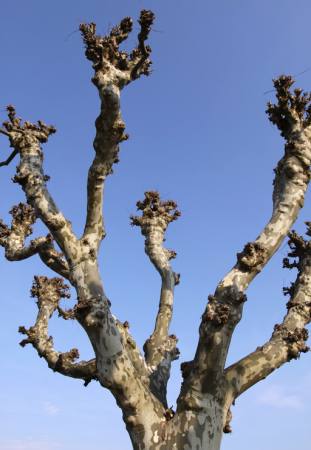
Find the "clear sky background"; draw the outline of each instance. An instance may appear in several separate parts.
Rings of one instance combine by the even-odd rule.
[[[270,215],[273,170],[283,151],[282,139],[265,115],[266,102],[273,97],[271,78],[283,73],[297,75],[297,85],[311,91],[310,0],[187,0],[105,0],[27,1],[1,2],[0,30],[1,56],[0,113],[5,120],[5,105],[13,103],[22,117],[31,120],[41,119],[56,126],[58,131],[44,148],[46,172],[51,176],[50,189],[61,209],[72,222],[76,232],[81,234],[85,217],[86,176],[93,154],[94,121],[99,111],[97,91],[91,83],[92,69],[85,57],[77,26],[83,21],[95,21],[103,34],[126,15],[137,19],[141,8],[153,9],[157,18],[151,38],[154,65],[152,76],[137,81],[126,88],[122,96],[122,109],[130,140],[122,144],[119,164],[107,183],[105,210],[107,233],[100,260],[106,292],[119,319],[130,321],[132,334],[141,346],[151,332],[158,303],[160,280],[144,253],[143,239],[138,230],[130,228],[129,217],[145,190],[158,189],[164,198],[176,199],[183,216],[169,227],[167,246],[179,252],[173,268],[181,274],[181,284],[176,288],[175,315],[171,329],[180,339],[181,361],[192,358],[198,337],[198,326],[207,298],[223,275],[231,268],[244,244],[257,236]],[[29,261],[15,264],[0,260],[1,294],[0,336],[2,369],[0,373],[0,450],[131,450],[131,445],[112,395],[93,382],[86,388],[78,381],[53,373],[30,346],[22,349],[18,344],[22,337],[17,333],[18,325],[30,326],[35,320],[36,307],[29,295],[33,274],[50,274],[36,257]],[[303,355],[301,359],[286,365],[238,399],[233,410],[233,434],[224,437],[222,450],[279,450],[310,450],[311,374],[310,355]],[[281,268],[287,249],[285,244],[249,289],[243,320],[236,330],[229,358],[230,364],[269,339],[274,325],[282,319],[286,303],[281,287],[288,285],[294,274]],[[90,345],[78,325],[54,318],[50,326],[58,349],[65,351],[77,346],[83,358],[93,357]],[[7,221],[9,208],[24,199],[20,188],[9,180],[14,174],[15,162],[0,171],[0,216]],[[175,362],[169,389],[170,404],[174,405],[180,384],[179,362]],[[311,195],[295,227],[302,233],[304,220],[311,219]],[[0,142],[1,160],[9,155],[8,143],[2,136]],[[138,26],[129,43],[134,46]]]

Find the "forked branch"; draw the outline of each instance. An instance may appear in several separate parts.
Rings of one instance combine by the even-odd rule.
[[[304,202],[304,196],[310,179],[311,145],[311,116],[310,94],[303,94],[301,90],[297,89],[292,93],[290,89],[295,80],[288,76],[282,76],[273,81],[276,91],[277,103],[273,105],[269,103],[267,111],[270,120],[277,125],[286,141],[285,148],[285,154],[278,164],[275,173],[273,196],[273,210],[271,218],[268,223],[255,241],[246,244],[243,251],[237,255],[237,263],[218,285],[214,295],[209,296],[209,301],[200,326],[200,337],[194,360],[183,366],[184,383],[178,403],[180,409],[191,407],[201,407],[204,397],[203,392],[215,392],[216,387],[222,382],[225,363],[233,332],[242,315],[243,304],[246,299],[245,292],[249,284],[267,263],[279,247],[292,226]],[[201,395],[197,395],[192,389],[198,390],[200,385]],[[189,401],[195,403],[190,405]]]
[[[80,357],[78,350],[74,348],[67,352],[62,353],[54,350],[53,338],[49,336],[48,329],[49,320],[58,308],[61,298],[69,298],[70,295],[67,287],[60,278],[49,278],[42,276],[36,276],[31,290],[31,296],[37,298],[38,313],[36,321],[34,325],[28,329],[23,326],[19,328],[19,332],[28,336],[19,343],[23,347],[30,343],[37,351],[40,357],[44,358],[51,369],[62,374],[70,377],[82,379],[87,383],[93,379],[97,379],[95,359],[88,361],[73,362]]]
[[[35,215],[43,221],[67,258],[72,259],[74,252],[74,247],[76,247],[76,239],[71,229],[70,224],[56,206],[54,201],[48,191],[46,185],[49,177],[44,174],[42,165],[43,161],[43,154],[41,148],[41,144],[46,142],[51,134],[55,133],[55,127],[46,125],[41,120],[34,124],[26,121],[24,123],[20,118],[16,116],[15,108],[11,105],[7,106],[8,117],[8,121],[4,122],[2,131],[9,139],[11,146],[20,157],[20,162],[17,168],[17,172],[13,181],[20,184],[26,195],[27,201],[34,209]]]
[[[83,238],[88,240],[96,252],[102,239],[105,235],[103,215],[103,191],[105,181],[108,175],[112,173],[112,166],[119,161],[119,144],[129,137],[124,133],[125,125],[121,117],[120,104],[120,92],[123,87],[141,75],[148,75],[151,62],[148,57],[151,51],[148,46],[148,52],[144,44],[148,36],[154,16],[150,11],[142,11],[139,21],[141,28],[138,47],[129,55],[124,51],[120,50],[119,46],[127,38],[133,27],[132,19],[127,17],[106,36],[100,36],[96,34],[96,27],[94,23],[80,25],[80,30],[82,34],[86,49],[85,55],[93,64],[95,74],[92,80],[98,89],[101,102],[101,111],[96,121],[96,135],[94,141],[95,156],[88,174],[87,201],[87,215]]]
[[[225,373],[229,388],[229,395],[235,398],[253,385],[266,377],[276,369],[290,360],[299,358],[300,353],[310,350],[306,345],[308,337],[308,332],[305,326],[311,322],[311,240],[307,241],[293,231],[289,236],[289,245],[291,249],[288,257],[296,259],[293,264],[288,265],[289,259],[285,258],[285,266],[290,268],[295,267],[298,269],[298,275],[295,281],[290,288],[284,289],[284,293],[290,295],[290,299],[287,304],[287,313],[284,318],[282,323],[275,325],[273,333],[270,340],[250,354],[236,363],[226,369]],[[308,224],[308,230],[307,234],[311,237],[311,224]]]
[[[40,237],[30,241],[29,245],[25,245],[25,240],[32,232],[32,226],[36,219],[34,208],[27,204],[20,203],[11,209],[12,220],[11,229],[0,220],[0,245],[5,248],[5,256],[10,261],[18,261],[26,259],[36,254],[38,254],[43,262],[51,269],[68,279],[69,277],[69,271],[68,264],[56,250],[53,245],[53,237],[49,234],[45,237]]]

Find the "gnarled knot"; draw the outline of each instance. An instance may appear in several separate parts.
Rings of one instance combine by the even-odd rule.
[[[55,308],[57,307],[58,303],[61,298],[70,298],[69,286],[65,284],[63,279],[58,277],[50,278],[43,276],[35,276],[32,287],[30,292],[32,297],[37,297],[39,301],[50,301],[55,303]]]
[[[5,237],[1,235],[1,228],[3,229],[2,234],[6,234],[6,238],[13,232],[19,235],[23,240],[27,237],[32,234],[32,226],[36,220],[36,216],[35,211],[32,206],[20,202],[18,205],[14,205],[9,212],[12,216],[11,230],[7,227],[0,224],[0,237]]]
[[[293,267],[298,267],[299,269],[299,263],[302,258],[308,253],[311,255],[311,248],[310,241],[306,241],[303,237],[299,235],[293,229],[288,235],[289,238],[288,245],[291,251],[288,253],[288,257],[291,258],[298,258],[298,263],[294,261],[293,265],[289,264],[290,268]],[[310,229],[308,225],[306,234],[310,233]],[[288,259],[285,260],[285,265],[287,265]]]
[[[96,35],[96,23],[82,23],[79,28],[82,35],[86,50],[85,49],[85,54],[88,59],[93,62],[93,66],[95,70],[102,69],[103,57],[105,59],[115,66],[121,69],[122,65],[126,62],[128,56],[126,52],[119,51],[119,44],[128,37],[128,35],[132,30],[133,23],[131,18],[127,17],[122,20],[118,26],[113,27],[109,35],[103,36]]]
[[[9,121],[3,122],[4,128],[8,134],[11,144],[17,148],[21,149],[30,145],[37,141],[43,143],[47,141],[50,135],[56,132],[56,128],[53,126],[45,124],[42,120],[38,120],[36,124],[26,121],[22,122],[22,119],[16,116],[16,111],[14,105],[8,105],[7,110]]]
[[[292,230],[288,235],[289,239],[288,244],[291,250],[292,250],[297,253],[289,256],[293,256],[291,257],[299,256],[299,252],[303,252],[305,250],[306,246],[306,242],[303,237],[297,234],[295,230]]]
[[[142,216],[131,216],[131,224],[134,226],[140,226],[144,234],[151,232],[153,227],[157,226],[164,231],[165,231],[169,223],[177,219],[181,214],[177,208],[177,204],[171,200],[165,201],[161,201],[160,194],[156,191],[148,191],[144,193],[145,199],[137,202],[137,209],[142,211]]]
[[[80,24],[80,29],[85,46],[85,55],[93,63],[93,67],[97,74],[100,72],[104,74],[109,72],[115,76],[115,69],[126,73],[127,83],[143,74],[149,76],[151,61],[147,58],[151,52],[151,48],[144,43],[148,38],[154,18],[154,14],[150,11],[142,10],[138,22],[140,26],[140,31],[138,35],[138,46],[129,54],[125,51],[120,50],[119,46],[123,41],[127,39],[133,28],[133,22],[130,17],[126,17],[105,36],[100,36],[96,34],[96,23],[90,23],[88,24],[84,23]],[[95,76],[94,83],[98,82]]]
[[[74,348],[67,352],[60,353],[56,362],[54,369],[56,371],[60,369],[66,369],[66,365],[69,363],[73,363],[74,361],[80,357],[79,352],[77,348]]]
[[[98,295],[93,297],[84,297],[86,298],[79,297],[78,302],[73,309],[75,317],[79,320],[84,322],[85,325],[89,327],[100,327],[103,325],[103,321],[107,314],[107,311],[109,307],[109,300],[105,301],[104,300],[102,295]]]
[[[230,315],[230,307],[225,304],[217,302],[216,298],[210,294],[208,297],[209,302],[202,316],[202,326],[206,322],[212,322],[216,326],[222,326],[227,323]]]
[[[298,270],[300,283],[302,281],[300,276],[303,263],[306,259],[311,257],[311,241],[306,241],[303,237],[299,235],[293,230],[288,235],[289,238],[288,243],[290,250],[287,257],[283,259],[283,267],[290,269],[295,268]],[[285,288],[283,291],[292,295],[293,293],[293,284],[289,289]],[[310,236],[310,223],[306,221],[307,229],[306,234]]]
[[[308,330],[304,328],[300,329],[301,328],[297,328],[293,331],[289,331],[284,339],[288,344],[288,355],[289,359],[298,359],[301,353],[305,353],[309,351],[309,347],[305,343],[308,339]]]
[[[305,93],[300,89],[298,88],[291,91],[291,88],[295,81],[291,76],[282,75],[273,81],[274,87],[276,91],[277,104],[268,103],[266,112],[268,115],[270,121],[278,127],[281,132],[281,135],[288,139],[289,139],[295,124],[299,123],[304,127],[310,126],[311,120],[311,93]]]
[[[34,209],[31,205],[22,203],[18,203],[20,204],[13,206],[11,210],[10,209],[10,213],[12,216],[14,225],[22,225],[26,222],[30,224],[32,224],[35,222],[36,216]]]
[[[93,305],[93,299],[85,298],[79,298],[77,303],[74,308],[74,312],[77,317],[83,317],[87,314],[88,314],[91,309]]]
[[[301,353],[305,353],[309,351],[309,347],[305,344],[308,339],[308,330],[304,328],[295,328],[294,330],[290,330],[283,324],[276,324],[274,327],[274,331],[273,335],[280,335],[287,345],[288,356],[288,360],[294,359],[298,359]]]
[[[27,336],[27,338],[19,342],[19,344],[21,347],[25,347],[27,344],[31,344],[35,342],[37,338],[37,335],[35,327],[31,327],[28,329],[25,328],[25,326],[21,326],[18,328],[18,332]]]
[[[249,272],[257,270],[259,266],[265,262],[267,257],[267,251],[265,247],[261,243],[257,242],[248,242],[245,246],[242,252],[238,253],[237,256],[238,263],[241,269]]]

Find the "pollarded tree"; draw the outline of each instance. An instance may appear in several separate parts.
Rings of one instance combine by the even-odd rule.
[[[94,142],[95,156],[88,173],[86,222],[82,237],[77,237],[72,230],[71,225],[57,207],[47,188],[48,177],[44,174],[42,146],[56,130],[40,121],[35,124],[19,119],[12,105],[7,107],[8,119],[0,130],[8,139],[14,151],[2,165],[8,164],[18,155],[19,163],[13,180],[22,187],[27,201],[11,208],[12,222],[10,227],[0,222],[0,244],[4,247],[6,258],[11,261],[22,260],[38,254],[42,262],[62,277],[35,276],[30,295],[37,298],[38,314],[34,325],[29,328],[21,327],[19,331],[25,336],[20,345],[31,344],[52,370],[67,376],[84,380],[85,384],[95,380],[112,393],[123,413],[123,418],[134,448],[149,450],[191,449],[219,450],[223,432],[230,432],[231,405],[237,397],[285,363],[307,351],[307,326],[311,317],[311,243],[290,230],[302,206],[310,176],[311,146],[311,95],[290,89],[295,81],[289,76],[281,76],[274,81],[277,103],[268,105],[267,111],[270,121],[278,127],[285,141],[285,153],[275,169],[272,217],[254,242],[247,243],[230,272],[222,279],[209,299],[200,324],[198,344],[193,360],[181,364],[183,380],[175,412],[167,406],[166,391],[172,362],[178,358],[177,337],[168,333],[173,311],[174,288],[180,279],[169,263],[177,254],[163,246],[166,229],[180,214],[174,201],[161,201],[158,192],[146,192],[143,200],[136,203],[140,215],[131,217],[132,225],[139,226],[145,239],[145,251],[161,277],[162,282],[159,306],[154,329],[144,346],[144,356],[138,349],[129,331],[128,322],[122,323],[110,313],[110,303],[104,291],[98,268],[98,251],[105,234],[102,208],[104,183],[114,164],[118,162],[119,144],[127,138],[120,110],[120,92],[127,84],[149,73],[151,48],[146,43],[154,18],[153,12],[142,10],[139,21],[138,46],[129,55],[118,48],[132,30],[132,19],[126,18],[105,37],[97,36],[95,23],[81,24],[80,28],[86,49],[86,57],[91,61],[95,73],[92,80],[98,90],[101,104]],[[229,367],[225,365],[231,339],[236,326],[241,319],[247,286],[269,261],[288,234],[290,250],[289,257],[284,259],[284,267],[298,269],[298,277],[285,292],[289,297],[286,314],[281,324],[276,325],[269,341],[244,358]],[[75,348],[63,353],[57,351],[48,332],[49,320],[56,310],[62,318],[77,320],[85,330],[94,350],[94,360],[78,362],[79,352]],[[46,226],[49,234],[26,243],[32,225],[38,217]],[[72,310],[61,309],[60,300],[70,295],[64,277],[77,292],[77,303]],[[311,237],[311,223],[307,223],[307,235]]]

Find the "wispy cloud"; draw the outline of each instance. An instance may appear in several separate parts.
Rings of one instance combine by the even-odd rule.
[[[59,443],[46,440],[38,440],[31,438],[26,438],[24,439],[16,439],[10,440],[0,441],[0,450],[61,450],[61,446]]]
[[[304,405],[302,397],[296,394],[289,392],[281,386],[277,385],[270,385],[259,395],[257,399],[259,403],[270,406],[280,408],[288,408],[301,409]]]
[[[57,415],[59,412],[60,411],[59,407],[52,403],[47,401],[43,403],[43,408],[45,413],[51,416]]]

